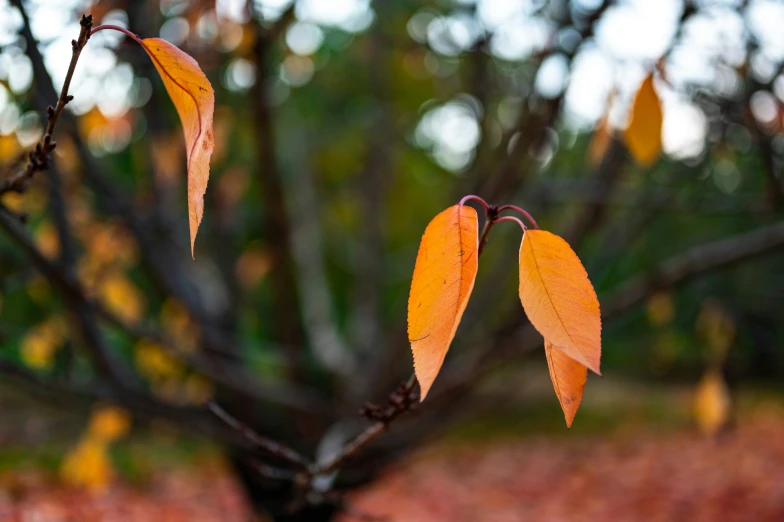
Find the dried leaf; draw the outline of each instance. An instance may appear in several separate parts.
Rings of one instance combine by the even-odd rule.
[[[529,319],[542,336],[573,359],[599,374],[601,349],[601,319],[598,299],[585,270],[576,254],[562,238],[549,232],[540,230],[527,230],[524,235],[520,250],[520,280],[519,293],[522,304]]]
[[[547,359],[550,376],[555,392],[565,416],[567,427],[571,426],[582,399],[584,388],[587,378],[587,367],[571,358],[551,343],[545,339],[545,354]]]
[[[653,74],[649,74],[643,81],[633,103],[630,123],[624,134],[626,144],[633,158],[642,166],[650,166],[658,159],[662,148],[662,132],[663,118],[661,102],[653,83]]]
[[[175,46],[164,40],[157,38],[148,38],[139,41],[152,60],[162,79],[169,95],[177,110],[183,126],[187,151],[188,179],[188,203],[192,256],[197,232],[203,216],[204,199],[209,177],[209,164],[214,145],[213,129],[214,93],[210,83],[193,58]]]
[[[408,333],[414,358],[415,372],[421,388],[421,401],[425,398],[440,369],[458,326],[474,285],[478,266],[478,220],[476,211],[471,207],[455,205],[438,214],[428,225],[422,238],[416,261],[408,305]]]

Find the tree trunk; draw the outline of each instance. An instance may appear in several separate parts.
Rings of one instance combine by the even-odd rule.
[[[248,465],[246,456],[236,455],[231,455],[230,460],[238,478],[254,511],[263,517],[267,517],[274,522],[327,522],[333,520],[339,512],[338,506],[331,504],[321,504],[317,506],[311,506],[296,503],[302,500],[300,492],[296,490],[296,485],[290,482],[268,480],[261,477],[258,472]]]

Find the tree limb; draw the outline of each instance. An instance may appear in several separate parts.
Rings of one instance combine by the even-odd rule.
[[[694,247],[681,254],[671,257],[644,274],[636,276],[608,295],[603,299],[602,316],[604,320],[616,316],[644,299],[656,290],[684,283],[708,271],[724,268],[740,262],[784,247],[784,222],[779,222],[772,225],[745,233]]]

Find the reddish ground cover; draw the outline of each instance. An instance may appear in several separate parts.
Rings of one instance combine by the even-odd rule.
[[[543,438],[505,443],[488,448],[453,447],[430,450],[353,497],[353,505],[359,510],[396,521],[415,522],[447,521],[519,522],[676,521],[693,522],[784,522],[784,416],[779,412],[767,412],[746,420],[737,428],[714,439],[707,439],[692,433],[618,435],[593,439]]]
[[[706,438],[684,430],[654,434],[649,431],[621,432],[611,435],[581,435],[533,436],[480,446],[475,443],[447,443],[425,450],[366,489],[353,494],[349,502],[358,511],[400,522],[465,521],[501,522],[664,521],[784,522],[784,415],[780,409],[755,414],[718,438]],[[220,466],[207,465],[155,471],[143,487],[120,482],[98,494],[59,485],[53,475],[38,471],[0,474],[0,520],[15,522],[247,521],[251,516],[238,487]],[[341,522],[356,520],[346,515]]]

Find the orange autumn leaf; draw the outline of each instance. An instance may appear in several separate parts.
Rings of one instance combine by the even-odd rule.
[[[600,375],[601,335],[601,321],[599,303],[594,289],[580,260],[565,240],[549,232],[541,230],[527,230],[524,235],[519,254],[520,272],[519,296],[528,318],[541,335],[574,360],[586,366]]]
[[[550,376],[555,392],[565,416],[567,427],[571,426],[582,399],[584,388],[587,378],[587,367],[571,358],[551,343],[545,339],[545,354],[547,359]]]
[[[658,158],[662,149],[662,134],[663,116],[661,102],[653,84],[653,74],[649,74],[643,81],[632,105],[631,120],[623,135],[630,153],[637,163],[643,166],[651,166]]]
[[[194,245],[197,232],[203,216],[205,194],[209,177],[209,164],[214,145],[213,129],[214,91],[209,81],[193,58],[175,46],[164,40],[157,38],[148,38],[143,40],[137,40],[144,48],[152,60],[180,117],[183,127],[187,151],[188,183],[188,201],[191,247],[193,256]]]
[[[408,333],[414,359],[415,372],[421,389],[420,399],[424,400],[440,369],[458,326],[474,285],[478,267],[478,220],[476,211],[469,206],[455,205],[438,214],[428,225],[422,238],[415,265],[408,305]]]

